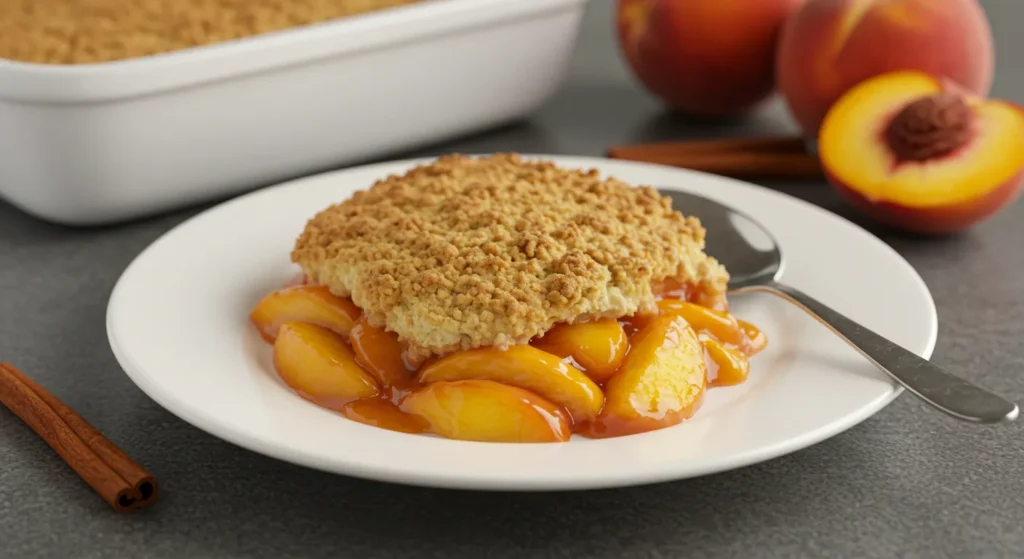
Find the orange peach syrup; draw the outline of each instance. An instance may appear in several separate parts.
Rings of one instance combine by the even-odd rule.
[[[706,388],[744,383],[749,373],[749,358],[766,348],[767,338],[756,326],[729,315],[727,302],[671,281],[659,285],[658,313],[572,324],[561,324],[523,346],[504,351],[487,348],[452,354],[418,367],[411,365],[397,334],[370,325],[350,300],[337,297],[301,276],[263,298],[249,316],[260,335],[274,346],[274,368],[283,381],[303,398],[360,423],[405,433],[430,433],[471,440],[511,442],[562,442],[572,433],[598,438],[629,435],[678,424],[698,411]],[[283,327],[289,334],[278,338]]]

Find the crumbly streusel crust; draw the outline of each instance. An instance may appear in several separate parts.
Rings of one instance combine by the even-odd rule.
[[[705,231],[698,219],[673,211],[670,200],[649,187],[634,187],[613,178],[601,178],[597,171],[563,170],[548,162],[525,161],[515,154],[498,154],[480,159],[451,154],[400,176],[390,176],[313,216],[297,240],[291,256],[313,282],[324,285],[340,296],[348,296],[365,312],[370,323],[395,332],[420,357],[485,346],[505,346],[527,342],[555,325],[606,316],[620,317],[655,308],[652,282],[673,277],[713,294],[723,293],[729,276],[723,266],[703,252]]]

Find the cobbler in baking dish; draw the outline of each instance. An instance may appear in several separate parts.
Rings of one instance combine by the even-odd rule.
[[[0,3],[0,59],[41,64],[66,65],[91,64],[123,60],[199,47],[411,5],[424,0],[72,0],[6,0]]]
[[[249,317],[265,340],[273,344],[274,366],[281,379],[302,397],[360,423],[411,433],[430,433],[454,439],[501,442],[565,442],[574,434],[595,438],[629,435],[676,425],[696,413],[708,388],[744,382],[750,370],[749,358],[764,348],[767,340],[757,328],[731,315],[725,293],[729,273],[704,250],[705,231],[698,218],[685,216],[653,188],[635,187],[592,171],[564,169],[544,161],[528,161],[513,153],[476,158],[454,154],[384,179],[313,216],[299,234],[290,257],[303,271],[298,280],[262,298]]]

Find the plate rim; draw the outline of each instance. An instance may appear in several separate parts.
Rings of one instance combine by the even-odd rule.
[[[369,471],[357,464],[323,460],[255,437],[210,418],[194,414],[189,406],[178,404],[175,399],[162,397],[160,388],[150,381],[113,336],[114,311],[119,295],[131,272],[147,253],[156,249],[177,230],[185,228],[195,221],[254,198],[292,187],[305,181],[324,180],[333,176],[358,171],[371,172],[376,168],[408,167],[436,160],[437,155],[373,162],[299,177],[257,189],[215,204],[189,217],[163,233],[138,252],[122,271],[109,295],[105,317],[108,344],[121,369],[139,389],[163,409],[191,426],[248,451],[296,465],[328,473],[366,480],[403,485],[461,490],[512,491],[569,491],[638,486],[693,478],[731,471],[775,459],[818,444],[853,428],[885,408],[906,390],[893,380],[888,393],[843,418],[771,446],[735,453],[730,459],[690,470],[682,475],[669,467],[639,475],[627,472],[592,480],[582,478],[567,482],[504,480],[498,483],[488,478],[445,477],[402,469],[375,468]],[[927,297],[930,331],[923,351],[915,353],[929,360],[933,354],[938,341],[938,318],[935,300],[927,284],[910,262],[879,237],[849,219],[792,195],[752,183],[715,174],[663,165],[612,159],[603,157],[520,152],[523,159],[546,159],[564,167],[596,168],[609,163],[622,167],[653,168],[730,183],[738,188],[765,192],[794,203],[803,209],[837,220],[871,238],[882,248],[904,264],[911,277]],[[690,192],[694,190],[672,185],[649,185],[654,187]],[[468,157],[487,156],[491,153],[463,153]],[[605,178],[614,175],[599,169]]]

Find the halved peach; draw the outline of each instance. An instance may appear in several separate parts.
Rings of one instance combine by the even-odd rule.
[[[748,379],[750,369],[748,357],[741,350],[736,347],[726,345],[713,338],[700,336],[700,339],[709,358],[708,369],[709,386],[722,386],[739,384]]]
[[[358,365],[352,351],[341,337],[331,330],[312,324],[296,322],[288,322],[280,326],[274,345],[273,360],[275,368],[281,379],[300,395],[325,407],[337,410],[354,399],[374,397],[380,394],[380,387],[375,379]]]
[[[346,337],[360,314],[360,310],[350,300],[333,295],[325,286],[301,285],[277,290],[265,296],[250,313],[250,319],[264,339],[272,344],[277,335],[279,327],[286,322],[301,322],[315,324],[322,326]]]
[[[828,177],[846,199],[878,220],[891,226],[919,233],[946,233],[960,231],[1000,210],[1018,196],[1024,172],[1024,110],[1010,102],[976,97],[953,84],[929,74],[908,70],[883,74],[862,82],[840,98],[827,114],[819,135],[819,154]]]
[[[365,317],[361,317],[352,328],[349,337],[350,344],[354,351],[357,362],[377,378],[380,383],[388,388],[394,388],[400,391],[415,389],[415,370],[405,361],[405,347],[399,340],[397,334],[370,325]]]
[[[568,365],[556,356],[528,345],[516,345],[504,350],[490,347],[453,353],[429,364],[420,372],[419,381],[426,384],[442,381],[456,381],[478,379],[495,381],[529,390],[565,407],[576,421],[584,421],[596,418],[604,402],[604,396],[600,387],[580,371]]]
[[[618,372],[606,386],[606,404],[597,421],[581,426],[581,432],[596,438],[618,436],[654,430],[677,424],[692,416],[700,406],[707,384],[707,371],[703,347],[695,332],[685,319],[676,313],[659,314],[634,337],[630,351]]]
[[[404,397],[400,404],[402,411],[420,417],[428,423],[431,432],[451,439],[492,442],[565,442],[571,437],[571,421],[563,409],[557,405],[528,390],[488,380],[463,380],[451,382],[436,382]]]
[[[532,343],[534,347],[562,358],[571,357],[591,379],[598,383],[604,383],[615,373],[622,361],[628,348],[628,340],[622,326],[613,317],[569,325],[563,324],[557,325]]]
[[[414,434],[427,432],[429,426],[425,420],[418,416],[405,413],[396,405],[389,401],[378,398],[367,398],[352,401],[340,409],[340,414],[349,419],[365,424],[389,430]]]

